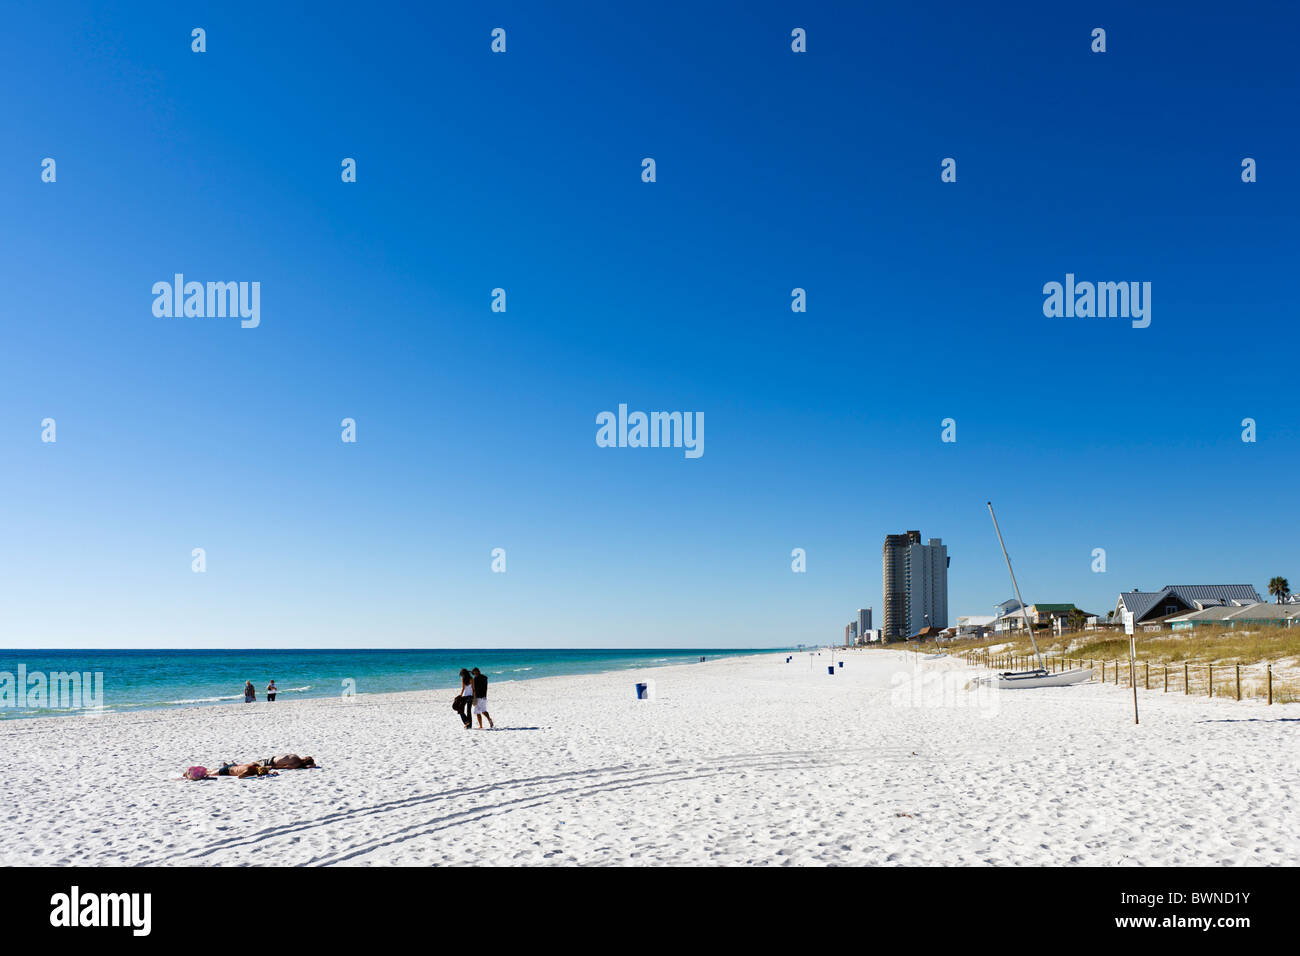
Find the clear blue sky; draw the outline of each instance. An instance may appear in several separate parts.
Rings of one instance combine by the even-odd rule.
[[[858,606],[880,607],[882,536],[914,527],[950,546],[950,614],[986,613],[1010,591],[984,502],[993,498],[1028,601],[1069,601],[1104,613],[1122,589],[1300,577],[1293,526],[1300,433],[1294,377],[1298,187],[1296,14],[1279,2],[1236,13],[1126,3],[1022,4],[461,4],[408,12],[384,5],[6,5],[0,38],[3,321],[0,354],[0,646],[758,646],[836,640]],[[150,287],[179,271],[191,279],[260,281],[262,323],[154,317]],[[1078,278],[1153,283],[1153,323],[1043,317],[1043,283]],[[597,448],[595,415],[618,407],[704,412],[705,451]],[[358,183],[340,182],[341,158],[357,158]],[[791,28],[807,29],[809,52],[790,52]],[[958,183],[940,183],[942,158],[958,160]],[[790,312],[792,288],[808,290],[807,314]],[[357,419],[358,443],[340,442],[342,418]],[[1108,52],[1090,53],[1090,31],[1106,28]],[[492,288],[507,289],[508,312],[489,311]],[[488,51],[496,26],[507,29],[507,54]],[[40,182],[42,158],[57,159],[57,183]],[[192,548],[207,549],[207,573],[190,572]],[[1242,418],[1258,420],[1258,442],[1240,441]],[[791,573],[793,547],[807,549],[807,574]],[[207,29],[207,53],[190,52],[194,26]],[[957,443],[939,442],[943,418],[957,420]],[[40,442],[43,418],[57,419],[57,443]],[[1094,547],[1107,549],[1107,574],[1090,571]],[[494,547],[507,549],[507,573],[490,572]],[[1258,183],[1239,178],[1246,156],[1258,160]],[[658,182],[640,181],[645,156],[657,159]]]

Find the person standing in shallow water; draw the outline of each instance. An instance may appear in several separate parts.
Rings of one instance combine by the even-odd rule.
[[[269,683],[266,689],[268,701],[273,702],[276,700],[277,690],[274,679],[272,679]]]
[[[254,686],[250,680],[246,682],[244,690],[244,702],[255,702],[256,698],[256,694]]]
[[[487,694],[488,680],[486,676],[482,674],[478,668],[473,668],[472,673],[472,679],[474,707],[474,713],[478,718],[478,728],[483,730],[483,718],[487,717],[490,729],[494,729],[494,723],[487,709]]]

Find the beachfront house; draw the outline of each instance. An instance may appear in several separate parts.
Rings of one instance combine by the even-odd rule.
[[[998,634],[1026,630],[1026,611],[1021,607],[1002,615],[996,619],[993,625],[994,632]]]
[[[1065,628],[1073,627],[1075,621],[1086,619],[1089,615],[1071,603],[1042,603],[1011,611],[999,617],[994,621],[993,628],[996,633],[1003,633],[1025,630],[1027,620],[1030,626],[1037,628],[1059,626]]]
[[[997,618],[993,615],[969,615],[965,616],[958,616],[955,635],[959,637],[982,637],[990,632]]]
[[[1261,603],[1240,605],[1220,605],[1210,606],[1166,619],[1172,630],[1186,630],[1204,626],[1219,626],[1233,628],[1240,626],[1268,625],[1275,626],[1300,626],[1300,608],[1294,604]]]
[[[1020,602],[1013,598],[1002,602],[994,607],[994,618],[997,619],[1014,612],[1022,608]]]
[[[1136,589],[1119,594],[1112,621],[1122,623],[1125,610],[1132,613],[1136,624],[1160,626],[1177,617],[1215,607],[1240,607],[1261,603],[1262,599],[1252,585],[1179,585],[1165,587],[1158,591],[1143,592]]]
[[[1050,626],[1073,627],[1076,617],[1080,622],[1088,616],[1088,612],[1083,611],[1070,602],[1059,604],[1037,604],[1029,606],[1036,626]]]

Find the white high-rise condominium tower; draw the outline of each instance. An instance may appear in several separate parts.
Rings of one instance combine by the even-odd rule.
[[[884,604],[883,638],[888,639],[905,638],[916,634],[927,626],[943,629],[947,627],[947,572],[949,561],[946,547],[939,538],[931,538],[927,544],[922,544],[919,531],[909,531],[905,534],[886,536],[882,556]]]

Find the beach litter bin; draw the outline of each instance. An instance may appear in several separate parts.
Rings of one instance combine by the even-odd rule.
[[[838,665],[841,669],[844,665],[844,662],[842,661],[841,660],[838,664]]]
[[[828,674],[834,676],[836,668],[833,666],[828,666],[827,671],[828,669]]]
[[[647,680],[642,682],[635,683],[636,696],[638,700],[650,700],[654,699],[654,681]]]

